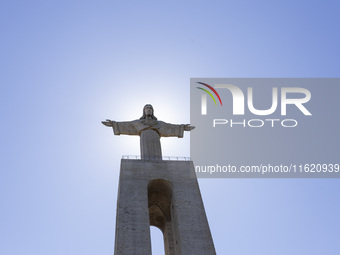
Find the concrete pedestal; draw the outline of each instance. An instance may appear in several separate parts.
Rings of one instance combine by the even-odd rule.
[[[167,255],[212,255],[216,254],[198,185],[192,161],[150,161],[122,159],[121,164],[117,208],[116,228],[115,251],[114,255],[151,255],[150,225],[154,225],[162,230],[164,237],[164,241],[165,251]]]

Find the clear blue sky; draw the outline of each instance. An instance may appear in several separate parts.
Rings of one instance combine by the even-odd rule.
[[[65,1],[7,1],[0,2],[1,66],[0,85],[1,123],[0,142],[1,146],[0,191],[0,254],[7,255],[31,254],[36,255],[113,254],[115,216],[120,158],[127,154],[140,154],[138,137],[117,137],[99,122],[105,119],[128,120],[139,118],[145,103],[153,104],[157,118],[172,123],[189,123],[189,77],[339,77],[340,55],[339,14],[340,6],[338,1]],[[340,231],[340,179],[269,179],[200,179],[200,186],[217,253],[241,255],[256,254],[338,254]],[[189,156],[189,136],[181,140],[169,138],[162,141],[164,155]]]

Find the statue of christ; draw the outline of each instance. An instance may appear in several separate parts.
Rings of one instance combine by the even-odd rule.
[[[154,110],[151,104],[146,104],[143,109],[143,116],[138,120],[129,121],[123,122],[118,122],[107,119],[108,120],[102,122],[105,126],[112,127],[115,135],[125,134],[126,135],[140,135],[141,159],[161,159],[162,155],[160,141],[160,137],[175,137],[182,138],[185,131],[192,131],[195,127],[189,124],[183,125],[185,124],[179,125],[166,123],[162,121],[158,121],[154,114]]]

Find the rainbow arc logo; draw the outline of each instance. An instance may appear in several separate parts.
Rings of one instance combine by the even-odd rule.
[[[222,102],[220,97],[216,90],[211,86],[205,83],[199,82],[197,82],[197,83],[205,86],[211,90],[217,97],[219,100],[221,106],[222,106]],[[217,104],[217,103],[212,93],[206,89],[205,88],[197,87],[199,89],[204,91],[208,94],[210,95],[210,96],[213,100],[216,106]]]

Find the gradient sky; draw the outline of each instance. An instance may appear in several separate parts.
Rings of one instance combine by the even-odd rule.
[[[139,118],[146,103],[153,104],[156,116],[163,121],[180,124],[189,122],[189,78],[197,77],[339,77],[340,55],[339,14],[340,4],[336,1],[88,1],[0,1],[1,64],[0,89],[1,118],[0,225],[0,254],[9,255],[29,254],[36,255],[113,254],[116,203],[120,160],[122,155],[139,155],[139,137],[114,136],[112,130],[99,123],[107,118],[115,120],[131,120]],[[199,179],[200,187],[217,253],[241,255],[256,254],[338,254],[340,231],[340,180],[334,179]],[[163,155],[176,156],[189,156],[189,134],[184,139],[168,138],[162,139]],[[154,248],[162,249],[161,244]]]

